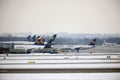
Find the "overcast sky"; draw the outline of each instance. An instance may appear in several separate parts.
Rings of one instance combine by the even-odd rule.
[[[16,32],[25,32],[40,33],[51,32],[55,33],[60,32],[79,33],[120,33],[120,0],[0,0],[0,33],[7,32],[13,33]]]

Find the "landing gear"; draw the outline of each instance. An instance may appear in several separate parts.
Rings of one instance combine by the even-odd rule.
[[[78,48],[74,49],[78,52],[80,51],[80,48]]]

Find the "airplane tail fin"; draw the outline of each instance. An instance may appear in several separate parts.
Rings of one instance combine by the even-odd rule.
[[[45,40],[44,36],[37,36],[35,35],[31,37],[31,36],[30,34],[27,38],[28,41],[30,41],[34,42],[39,41],[40,43],[39,44],[44,44]],[[41,42],[42,42],[43,43],[41,43]]]
[[[42,36],[37,36],[35,39],[35,45],[44,45],[45,43],[45,39],[44,35]]]
[[[35,34],[32,38],[32,41],[35,42],[36,40],[36,36]]]
[[[32,35],[34,36],[30,35],[27,37],[28,42],[29,41],[35,42],[37,37],[41,37],[40,36]]]
[[[28,41],[31,41],[31,36],[30,34],[27,38]]]
[[[96,39],[93,39],[89,45],[95,45],[96,43]]]
[[[54,34],[52,38],[52,42],[54,42],[56,38],[57,34]]]
[[[56,38],[57,34],[54,34],[52,37],[45,46],[45,48],[51,48],[52,42],[54,42]]]

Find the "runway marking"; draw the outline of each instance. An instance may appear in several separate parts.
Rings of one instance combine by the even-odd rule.
[[[35,61],[28,61],[28,64],[35,64]]]
[[[120,58],[120,56],[116,56],[119,58]]]

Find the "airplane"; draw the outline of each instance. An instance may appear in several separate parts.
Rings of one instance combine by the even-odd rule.
[[[103,41],[103,46],[117,46],[117,44],[115,43],[109,43],[104,40]]]
[[[80,52],[78,51],[83,50],[90,49],[96,47],[95,45],[96,43],[96,39],[94,39],[89,43],[91,44],[85,45],[66,45],[59,47],[61,51],[65,52],[66,51],[75,51]]]

